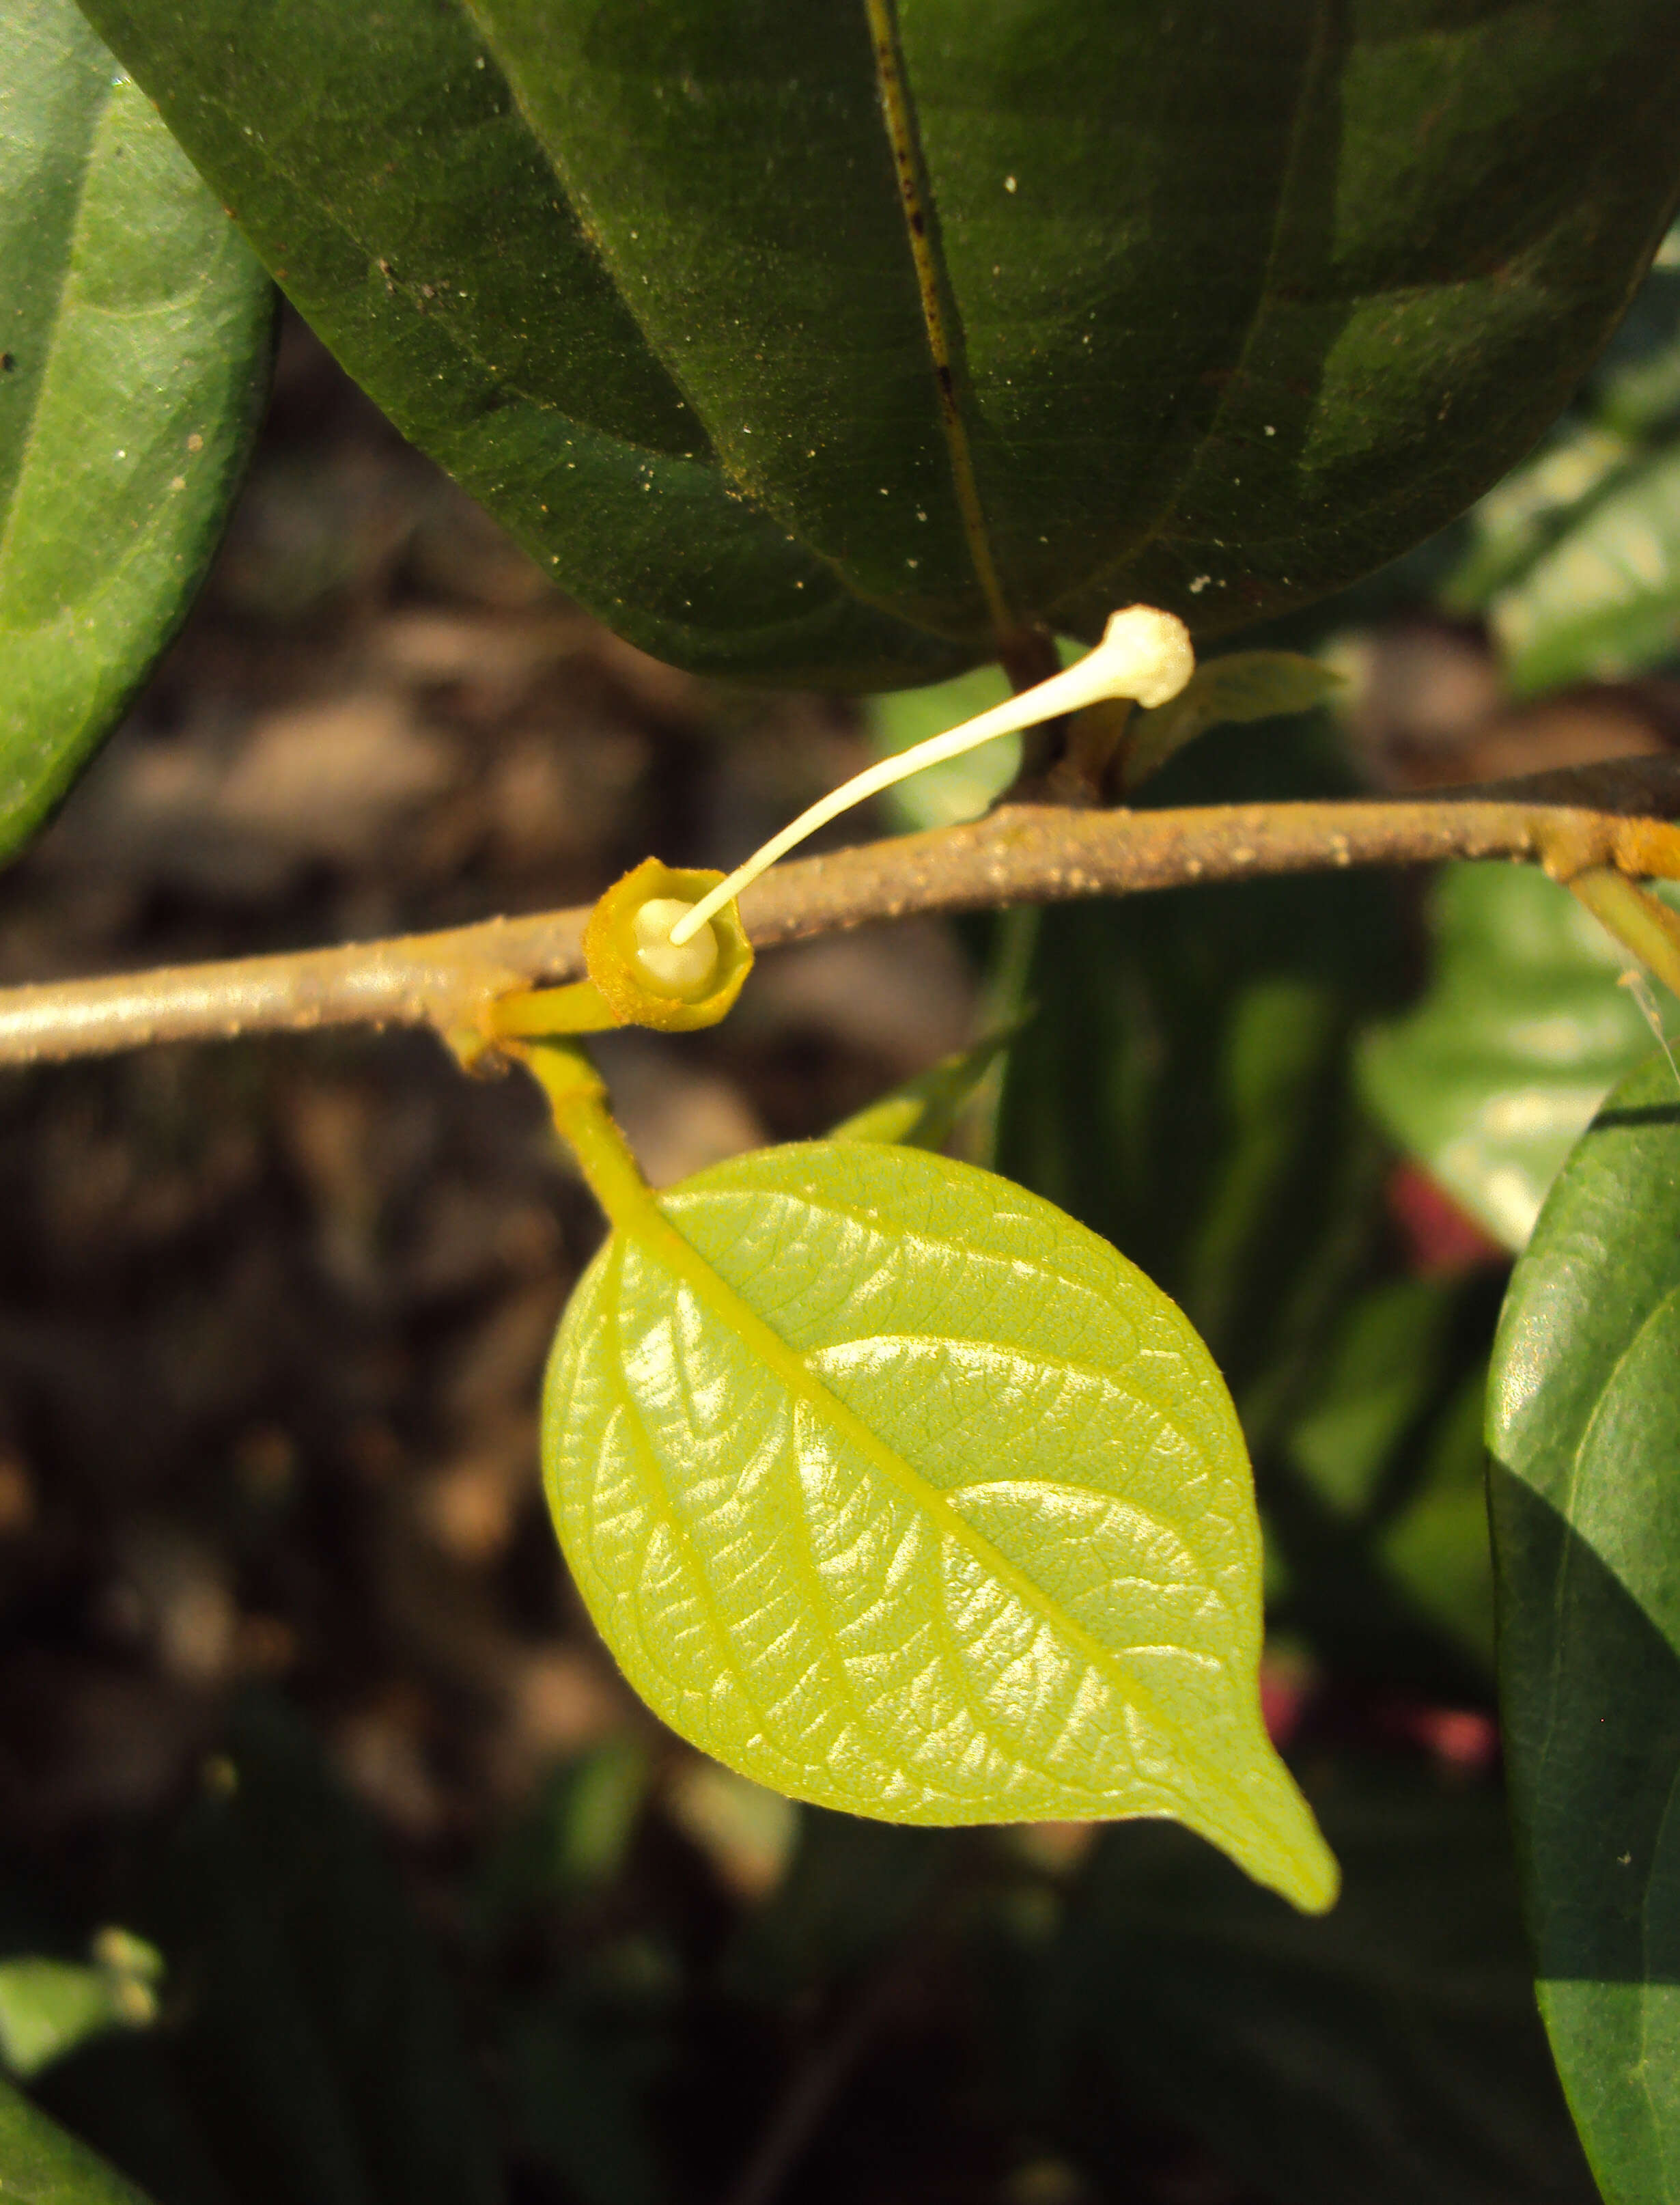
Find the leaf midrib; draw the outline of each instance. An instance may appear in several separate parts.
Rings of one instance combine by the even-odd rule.
[[[1203,1798],[1235,1815],[1238,1829],[1261,1828],[1291,1857],[1294,1843],[1226,1773],[1195,1753],[1178,1723],[1166,1713],[1151,1689],[1132,1676],[1126,1664],[958,1513],[935,1487],[876,1433],[809,1369],[804,1361],[715,1269],[651,1199],[634,1219],[619,1218],[619,1228],[692,1292],[711,1315],[775,1375],[794,1396],[822,1418],[916,1507],[1009,1590],[1025,1608],[1066,1639],[1190,1768]],[[1221,1659],[1219,1670],[1228,1679],[1230,1662]]]
[[[936,413],[951,470],[953,492],[977,584],[984,600],[1000,652],[1020,627],[1004,594],[978,484],[972,446],[959,400],[960,328],[947,329],[947,310],[958,321],[955,291],[941,254],[929,169],[916,127],[916,110],[894,16],[894,0],[863,0],[876,74],[878,102],[893,162],[895,187],[904,220],[936,395]]]

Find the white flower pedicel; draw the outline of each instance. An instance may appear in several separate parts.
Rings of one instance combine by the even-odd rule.
[[[1112,615],[1101,641],[1083,659],[1042,683],[958,726],[869,768],[810,806],[670,924],[668,942],[680,951],[739,893],[806,836],[858,803],[929,767],[963,754],[982,744],[1106,699],[1127,698],[1152,709],[1172,699],[1188,683],[1196,663],[1188,631],[1175,615],[1155,608],[1137,604]],[[645,959],[651,944],[643,942],[642,954]]]

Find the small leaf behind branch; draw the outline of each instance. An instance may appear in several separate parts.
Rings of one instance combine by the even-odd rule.
[[[1027,1020],[1018,1019],[986,1035],[971,1049],[945,1057],[927,1070],[895,1086],[832,1128],[830,1139],[897,1143],[936,1151],[946,1145],[970,1101]]]
[[[884,1144],[838,1141],[766,1150],[711,1168],[665,1196],[646,1227],[616,1231],[581,1282],[558,1336],[547,1388],[544,1455],[551,1501],[569,1561],[598,1627],[634,1685],[671,1726],[741,1773],[802,1798],[889,1820],[939,1824],[1146,1815],[1180,1819],[1304,1909],[1332,1903],[1337,1871],[1309,1810],[1266,1738],[1257,1700],[1261,1549],[1247,1459],[1228,1394],[1201,1342],[1174,1305],[1113,1250],[1044,1201],[978,1169]]]
[[[1217,724],[1255,722],[1304,712],[1324,702],[1342,683],[1342,676],[1314,657],[1284,651],[1254,651],[1227,654],[1203,663],[1178,696],[1153,710],[1140,710],[1133,718],[1125,754],[1125,786],[1133,789],[1160,769],[1177,752]]]

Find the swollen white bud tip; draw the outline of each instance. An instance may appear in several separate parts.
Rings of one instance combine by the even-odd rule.
[[[713,927],[702,921],[688,940],[679,944],[673,938],[673,928],[693,911],[694,906],[680,898],[655,897],[644,901],[636,912],[633,924],[636,962],[656,989],[668,993],[702,986],[711,976],[718,962],[719,947]]]
[[[1114,686],[1104,693],[1132,698],[1148,709],[1155,709],[1179,694],[1194,673],[1195,657],[1188,631],[1179,618],[1160,609],[1139,604],[1115,612],[1107,621],[1101,644],[1070,672],[1096,671],[1099,663]]]

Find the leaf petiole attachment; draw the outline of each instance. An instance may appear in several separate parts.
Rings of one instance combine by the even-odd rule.
[[[1671,992],[1680,996],[1680,916],[1614,866],[1591,866],[1569,877],[1568,888],[1621,945],[1640,960]]]
[[[557,1131],[573,1153],[590,1189],[614,1227],[628,1232],[645,1231],[650,1221],[668,1231],[656,1209],[654,1196],[626,1140],[611,1114],[603,1079],[581,1048],[574,1043],[534,1041],[516,1050],[547,1096]]]
[[[717,1023],[733,1006],[753,963],[753,954],[732,899],[724,899],[678,943],[674,922],[691,915],[698,900],[715,892],[722,877],[715,871],[675,870],[650,858],[608,889],[591,912],[583,943],[589,978],[564,987],[520,990],[492,1002],[486,1017],[490,1037],[496,1043],[601,1031],[632,1024],[668,1031],[695,1030]]]

